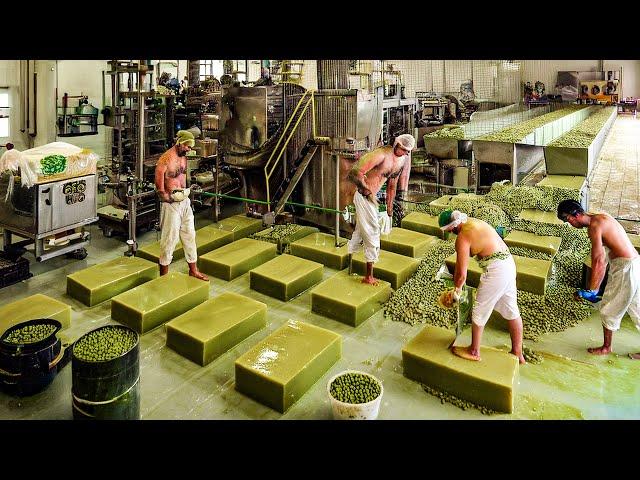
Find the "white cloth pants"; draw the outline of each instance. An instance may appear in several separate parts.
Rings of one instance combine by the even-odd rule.
[[[485,272],[481,275],[479,284],[476,295],[476,299],[472,311],[472,323],[481,326],[485,326],[494,309],[507,320],[513,320],[521,316],[517,304],[516,273],[516,268],[513,256],[504,259],[497,259],[490,262]]]
[[[161,229],[160,250],[159,264],[165,266],[170,265],[173,258],[173,253],[179,238],[182,243],[186,260],[189,263],[195,263],[197,259],[197,254],[196,237],[194,223],[194,216],[191,207],[189,198],[182,201],[170,203],[166,202],[161,202],[160,222]]]
[[[356,191],[353,199],[356,213],[356,224],[352,237],[348,243],[348,254],[358,253],[364,246],[364,254],[366,262],[373,263],[378,262],[380,247],[380,235],[381,231],[378,214],[378,207]]]
[[[628,312],[637,329],[640,330],[640,256],[633,259],[619,257],[609,261],[609,270],[607,284],[601,302],[597,304],[600,311],[603,326],[612,331],[617,331],[620,327],[621,321],[625,313]]]

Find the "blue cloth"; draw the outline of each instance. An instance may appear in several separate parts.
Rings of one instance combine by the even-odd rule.
[[[590,302],[595,303],[601,300],[601,298],[597,296],[598,291],[596,290],[588,290],[580,289],[576,292],[577,296],[578,296]]]

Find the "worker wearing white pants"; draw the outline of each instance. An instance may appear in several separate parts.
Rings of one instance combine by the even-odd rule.
[[[516,272],[516,267],[512,256],[510,254],[507,258],[491,260],[480,278],[480,282],[477,290],[475,302],[472,311],[472,323],[481,326],[485,326],[494,309],[504,318],[510,320],[520,318],[520,312],[517,303]]]
[[[359,192],[356,192],[353,199],[356,213],[356,224],[352,237],[348,243],[348,253],[351,254],[359,252],[364,248],[364,254],[366,262],[376,263],[378,261],[380,248],[380,236],[381,230],[378,215],[378,205],[362,196]]]
[[[187,198],[182,201],[177,201],[172,203],[162,202],[161,204],[160,221],[161,231],[159,264],[163,266],[167,266],[171,264],[173,257],[173,253],[179,239],[182,244],[186,261],[191,264],[197,261],[196,235],[194,225],[194,216],[191,207],[190,199]]]
[[[603,326],[611,331],[618,331],[623,317],[627,311],[638,330],[640,330],[640,256],[631,259],[619,257],[609,261],[609,271],[607,284],[599,308]]]

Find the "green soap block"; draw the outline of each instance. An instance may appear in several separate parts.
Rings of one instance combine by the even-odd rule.
[[[59,321],[62,325],[62,329],[69,328],[71,320],[71,307],[64,303],[42,294],[35,294],[28,297],[0,306],[0,336],[9,328],[15,325],[29,320],[40,319],[54,319]]]
[[[401,286],[415,273],[420,263],[420,260],[386,251],[380,251],[379,260],[374,265],[374,277],[390,282],[392,288],[397,290]],[[351,260],[352,272],[364,275],[366,272],[366,262],[363,251],[353,255]]]
[[[116,296],[111,299],[111,318],[133,329],[140,334],[146,333],[207,300],[209,293],[209,283],[181,273],[169,272],[169,273]]]
[[[547,260],[536,259],[513,255],[516,266],[517,275],[516,282],[518,289],[540,295],[544,295],[546,288],[547,282],[551,272],[552,262]]]
[[[290,320],[235,361],[235,388],[242,393],[278,411],[283,413],[300,398],[341,358],[342,342],[341,336],[329,330],[302,322]]]
[[[561,175],[547,175],[544,179],[537,183],[537,186],[562,188],[576,190],[580,191],[582,188],[587,178],[583,176]]]
[[[516,219],[542,223],[546,223],[554,225],[562,225],[565,223],[557,218],[557,213],[553,211],[543,211],[536,209],[524,209],[519,215]]]
[[[442,210],[446,210],[448,207],[450,202],[453,197],[452,195],[445,195],[443,196],[430,202],[429,205],[430,206],[437,209]]]
[[[535,259],[513,255],[516,267],[516,283],[517,289],[537,294],[544,295],[547,283],[551,271],[552,261]],[[469,261],[466,284],[474,287],[478,287],[483,270],[476,259],[472,257]],[[454,274],[457,258],[455,253],[444,260],[450,273]]]
[[[404,376],[460,398],[489,408],[496,411],[511,413],[514,407],[515,389],[519,367],[518,359],[514,355],[489,347],[481,347],[481,361],[476,362],[463,359],[453,354],[448,348],[456,336],[454,332],[439,327],[427,326],[402,348],[402,352]]]
[[[290,248],[291,254],[300,257],[320,263],[330,268],[341,270],[347,267],[349,259],[348,248],[346,244],[347,239],[340,237],[338,239],[340,247],[335,247],[335,236],[324,233],[313,233],[299,240],[292,242]]]
[[[92,266],[74,273],[67,276],[67,294],[88,306],[93,306],[144,283],[157,277],[159,273],[157,264],[135,257],[119,257],[113,260]]]
[[[265,304],[235,293],[225,292],[219,296],[208,300],[167,323],[167,346],[203,367],[260,329],[266,327],[266,318],[267,308]]]
[[[137,249],[136,254],[137,257],[148,260],[157,264],[161,253],[160,250],[160,243],[161,242],[157,241],[150,244],[145,245]],[[174,249],[173,254],[173,260],[179,260],[184,258],[184,250],[182,245],[179,240]]]
[[[283,254],[255,268],[250,271],[250,288],[283,301],[288,301],[322,280],[324,268],[322,264],[287,254]]]
[[[391,229],[390,235],[380,235],[380,243],[381,249],[389,251],[414,258],[423,256],[426,252],[438,242],[438,238],[402,228],[395,227]]]
[[[234,235],[233,233],[220,228],[218,224],[213,224],[196,230],[196,244],[198,257],[213,250],[230,243],[234,240]]]
[[[261,219],[252,218],[242,214],[226,218],[218,222],[219,225],[222,229],[233,233],[233,241],[246,237],[263,229],[263,223]]]
[[[437,237],[443,239],[447,239],[449,236],[449,232],[445,232],[439,228],[438,217],[419,212],[411,212],[402,219],[401,224],[402,228]]]
[[[220,224],[211,224],[196,231],[196,246],[198,256],[202,255],[215,249],[232,242],[235,235],[231,232],[221,228]],[[145,246],[137,250],[136,256],[158,263],[160,255],[160,242],[158,241]],[[179,240],[174,250],[173,259],[178,260],[184,258],[184,248]]]
[[[633,245],[636,250],[640,253],[640,235],[632,234],[627,234]]]
[[[254,239],[260,239],[256,237],[266,236],[266,239],[262,241],[268,241],[277,245],[278,253],[283,253],[287,247],[293,242],[315,233],[320,232],[318,228],[307,226],[303,226],[294,233],[278,239],[272,239],[268,238],[273,229],[269,228],[262,230],[255,234]]]
[[[533,233],[516,230],[512,230],[504,239],[504,242],[510,247],[523,247],[553,255],[557,253],[563,240],[559,237],[537,235]]]
[[[206,254],[198,258],[198,267],[203,272],[228,281],[233,279],[241,275],[275,257],[277,252],[277,245],[253,239],[242,238]]]
[[[311,291],[312,305],[312,311],[355,327],[378,311],[391,295],[392,291],[389,282],[379,280],[376,286],[362,283],[362,276],[351,275],[343,271],[326,280]]]

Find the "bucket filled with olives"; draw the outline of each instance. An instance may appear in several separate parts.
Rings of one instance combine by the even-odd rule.
[[[380,405],[383,393],[383,387],[382,382],[370,374],[354,370],[347,370],[336,375],[330,379],[327,385],[327,389],[332,405],[333,418],[337,420],[374,420],[378,417]]]

